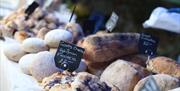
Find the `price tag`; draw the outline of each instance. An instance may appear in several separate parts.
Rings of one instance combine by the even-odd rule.
[[[30,15],[34,12],[37,7],[39,7],[39,4],[35,1],[30,5],[29,5],[27,9],[26,8],[25,13],[27,14],[26,21]]]
[[[63,41],[60,41],[60,43],[54,59],[55,61],[55,63],[58,68],[72,72],[78,68],[82,57],[84,52],[84,49],[76,46],[77,45],[70,44]]]
[[[157,55],[156,54],[157,49],[158,45],[158,38],[155,37],[151,35],[143,33],[140,34],[139,45],[139,51],[141,54],[145,54],[152,57],[153,56]]]
[[[119,17],[115,12],[113,12],[110,18],[107,22],[105,26],[107,31],[108,32],[112,32],[112,30],[116,27]]]
[[[141,89],[140,91],[160,91],[160,90],[154,78],[152,77],[154,76],[150,76],[150,78],[148,78],[144,85]]]

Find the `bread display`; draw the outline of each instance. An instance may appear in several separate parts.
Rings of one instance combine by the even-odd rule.
[[[71,32],[61,29],[56,29],[54,30],[53,30],[49,32],[45,35],[45,39],[44,39],[46,44],[50,47],[53,48],[57,48],[59,45],[60,41],[63,41],[71,43],[73,40],[73,34],[72,36]]]
[[[93,62],[101,62],[112,61],[121,57],[127,55],[133,54],[138,52],[138,42],[140,35],[137,33],[110,33],[106,34],[101,34],[91,35],[83,39],[78,42],[78,46],[79,46],[85,49],[84,58],[86,61]]]
[[[162,74],[160,73],[164,74],[166,74],[176,77],[178,77],[179,79],[180,75],[180,64],[176,63],[175,60],[165,57],[159,56],[161,57],[157,57],[150,60],[147,66],[147,69],[155,73]]]
[[[66,5],[59,6],[59,12],[55,11],[48,11],[48,5],[35,8],[37,3],[33,2],[35,6],[28,6],[29,11],[24,7],[16,10],[0,20],[0,39],[2,43],[3,51],[2,57],[5,58],[0,62],[5,63],[7,62],[7,66],[8,72],[7,77],[11,82],[15,81],[12,85],[13,89],[17,87],[17,91],[180,91],[179,89],[180,85],[180,64],[176,63],[175,60],[165,57],[154,55],[149,55],[154,53],[157,41],[153,39],[153,36],[143,35],[139,33],[118,33],[115,31],[111,33],[105,30],[100,31],[95,34],[91,34],[93,29],[99,27],[99,29],[116,26],[112,24],[115,23],[115,11],[106,24],[103,19],[101,20],[102,25],[100,27],[100,20],[97,19],[102,17],[97,14],[90,16],[90,18],[95,18],[95,20],[90,20],[83,22],[78,19],[82,17],[77,16],[78,21],[72,20],[68,18],[76,18],[74,10],[71,16],[70,11],[65,9]],[[59,2],[62,0],[50,0],[47,4],[53,5],[52,2]],[[147,83],[151,77],[153,78],[155,83]],[[38,89],[32,85],[36,83]],[[11,72],[18,73],[16,74],[12,76]],[[35,9],[32,14],[28,14],[34,9]],[[26,88],[26,82],[30,87]],[[78,8],[83,7],[78,4]],[[71,4],[77,3],[75,1]],[[107,16],[104,17],[106,21]],[[23,79],[20,81],[16,79]],[[146,87],[149,90],[145,90]],[[33,81],[31,85],[31,80]]]
[[[20,58],[26,54],[25,50],[24,52],[23,49],[22,50],[21,45],[18,43],[14,43],[10,44],[6,44],[8,45],[4,46],[4,50],[3,51],[5,55],[8,59],[13,61],[18,62]]]
[[[29,38],[25,40],[24,40],[22,44],[22,47],[24,51],[31,53],[36,53],[42,51],[47,51],[48,49],[47,45],[45,43],[42,39],[36,38]]]
[[[99,81],[99,78],[95,76],[85,72],[81,72],[76,74],[72,74],[67,72],[62,72],[64,73],[56,73],[49,77],[43,79],[42,84],[40,84],[44,87],[45,91],[119,91],[117,90],[112,90],[112,88],[111,88],[104,83]]]
[[[154,85],[155,83],[157,85],[159,90],[157,91],[166,91],[176,88],[180,86],[179,81],[177,78],[164,74],[159,74],[155,75],[152,75],[152,76],[155,81]],[[148,81],[151,76],[149,76],[143,79],[138,82],[134,89],[134,91],[143,91],[143,88],[146,82],[147,81]],[[151,89],[155,87],[150,86],[149,88],[151,88]]]
[[[36,54],[31,65],[30,72],[34,78],[35,77],[38,81],[43,81],[41,80],[45,77],[47,77],[51,75],[56,72],[61,71],[57,68],[56,68],[54,60],[54,55],[51,53],[47,51],[42,51],[44,52],[38,52],[40,53]]]
[[[100,79],[102,82],[106,82],[108,85],[112,87],[112,86],[116,86],[120,91],[133,91],[133,90],[135,86],[138,82],[140,80],[148,75],[149,73],[146,69],[136,64],[122,60],[118,60],[114,62],[105,69],[100,78]]]

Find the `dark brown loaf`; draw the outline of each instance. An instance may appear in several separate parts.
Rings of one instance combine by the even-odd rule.
[[[85,48],[85,51],[84,58],[86,61],[95,62],[101,62],[112,61],[121,57],[127,55],[133,54],[138,52],[138,43],[140,35],[137,33],[101,33],[103,34],[99,34],[91,35],[83,39],[78,42],[78,46]]]

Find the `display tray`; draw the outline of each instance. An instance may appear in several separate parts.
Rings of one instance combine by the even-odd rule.
[[[0,91],[41,91],[42,89],[39,85],[39,83],[31,76],[24,74],[21,70],[18,64],[19,63],[16,63],[7,59],[3,52],[3,46],[5,46],[9,43],[17,42],[15,40],[8,38],[4,38],[7,40],[4,42],[0,41],[0,53],[1,51],[0,56],[1,54],[0,59]]]

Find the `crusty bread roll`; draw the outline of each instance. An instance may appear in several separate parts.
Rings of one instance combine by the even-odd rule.
[[[40,53],[36,54],[34,58],[30,68],[30,72],[34,78],[35,77],[38,81],[42,81],[42,79],[51,75],[54,73],[58,72],[59,70],[55,65],[54,59],[54,55],[51,53],[47,51],[42,51],[44,52],[38,52]]]
[[[20,58],[26,54],[26,52],[22,50],[21,45],[18,43],[10,43],[12,44],[7,44],[6,47],[5,45],[3,50],[5,55],[8,59],[13,61],[18,62]]]
[[[37,37],[43,39],[44,39],[45,35],[50,31],[48,28],[45,27],[41,28],[38,32]]]
[[[64,73],[56,73],[49,77],[43,79],[42,84],[41,84],[44,88],[47,91],[118,91],[118,89],[115,90],[115,88],[110,88],[106,83],[102,82],[99,81],[99,78],[86,72],[81,72],[77,74],[73,74],[66,72],[62,72]]]
[[[175,60],[165,57],[159,56],[161,57],[157,57],[150,60],[147,66],[147,69],[155,73],[159,73],[160,74],[161,73],[166,74],[176,77],[178,77],[179,79],[180,75],[180,64],[177,64]]]
[[[46,44],[50,47],[53,48],[57,48],[59,45],[60,41],[63,41],[71,43],[73,40],[73,34],[72,36],[71,32],[64,30],[60,29],[57,29],[53,30],[49,32],[45,35],[45,39],[44,39]]]
[[[137,33],[104,33],[105,34],[101,34],[91,35],[83,39],[78,42],[78,46],[79,46],[85,49],[84,58],[86,61],[95,62],[101,62],[112,61],[117,59],[123,56],[133,54],[138,52],[138,44],[139,36],[141,36]]]
[[[29,37],[28,33],[27,33],[24,31],[17,31],[14,36],[14,39],[21,43],[27,38]]]
[[[47,45],[46,45],[42,39],[38,38],[27,38],[29,39],[25,39],[22,43],[22,47],[24,51],[32,53],[36,53],[42,51],[47,51],[48,49]]]
[[[21,58],[19,61],[19,65],[23,73],[30,75],[31,75],[30,71],[30,67],[33,62],[33,58],[35,57],[35,54],[27,54],[22,57]]]
[[[120,91],[133,91],[133,90],[135,86],[138,82],[140,80],[144,77],[145,77],[150,73],[147,70],[140,66],[136,64],[122,60],[118,60],[116,61],[107,67],[102,74],[100,78],[100,79],[102,82],[106,82],[109,86],[114,86],[118,87]]]
[[[82,29],[80,25],[76,23],[69,23],[66,25],[66,29],[71,32],[72,32],[74,40],[74,43],[76,43],[85,36],[84,35],[84,34]]]
[[[179,80],[176,78],[169,75],[163,74],[156,74],[158,75],[154,75],[152,76],[154,79],[154,81],[157,86],[159,90],[157,91],[167,91],[171,89],[179,87],[180,83],[179,85]],[[134,89],[134,91],[145,91],[143,89],[145,88],[143,88],[145,85],[146,81],[148,81],[151,76],[150,76],[147,77],[143,79],[138,82]],[[152,89],[154,89],[156,88],[152,86],[148,86]]]

